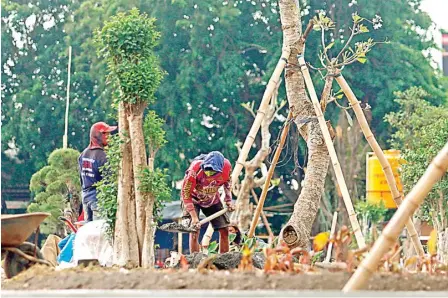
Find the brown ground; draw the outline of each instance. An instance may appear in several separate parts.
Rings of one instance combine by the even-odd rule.
[[[264,274],[260,271],[243,273],[239,272],[217,271],[206,273],[200,273],[196,271],[186,272],[177,271],[171,272],[165,270],[153,271],[139,269],[131,270],[117,269],[113,268],[109,269],[92,267],[71,269],[59,271],[43,266],[37,265],[10,280],[2,280],[2,289],[10,290],[65,289],[225,289],[246,290],[259,289],[300,290],[310,289],[319,290],[340,290],[349,278],[349,273],[332,273],[326,272],[302,274]],[[435,276],[424,274],[410,274],[406,275],[390,274],[377,274],[370,281],[368,290],[417,291],[448,291],[448,276],[439,275]]]

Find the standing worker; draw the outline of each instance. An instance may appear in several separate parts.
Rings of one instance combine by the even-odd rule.
[[[233,211],[234,207],[232,203],[231,186],[230,180],[231,166],[230,162],[218,151],[213,151],[205,155],[205,154],[195,158],[186,172],[183,183],[181,194],[184,211],[184,217],[191,217],[191,226],[199,230],[194,233],[190,233],[189,243],[190,249],[190,253],[199,252],[199,241],[198,243],[200,225],[199,224],[199,213],[201,209],[205,216],[210,216],[223,209],[223,207],[218,190],[223,185],[225,194],[225,203],[229,211]],[[228,215],[224,214],[216,218],[211,221],[213,228],[219,230],[219,250],[221,254],[229,251],[229,233],[228,229],[230,222]]]
[[[106,163],[107,159],[104,148],[108,143],[108,137],[111,131],[116,130],[117,126],[110,126],[103,122],[98,122],[93,124],[90,131],[90,144],[81,154],[78,161],[79,165],[81,185],[82,189],[82,202],[85,222],[88,222],[97,219],[97,200],[95,184],[103,179],[99,169]]]

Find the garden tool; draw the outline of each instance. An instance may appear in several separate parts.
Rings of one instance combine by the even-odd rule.
[[[198,231],[199,230],[195,228],[188,225],[180,224],[181,223],[171,222],[173,223],[168,223],[158,227],[158,229],[163,231],[177,233],[193,233]],[[226,213],[229,209],[225,208],[224,209],[219,211],[212,215],[203,219],[199,222],[200,226],[211,221],[212,220]]]

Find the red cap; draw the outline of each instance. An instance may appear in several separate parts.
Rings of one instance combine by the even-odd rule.
[[[98,122],[94,124],[93,124],[91,128],[91,131],[97,131],[102,133],[107,132],[111,132],[117,129],[117,126],[110,126],[104,122]]]

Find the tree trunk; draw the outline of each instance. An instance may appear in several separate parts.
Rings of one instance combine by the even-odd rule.
[[[146,105],[142,103],[138,104],[127,105],[126,109],[129,125],[129,131],[132,144],[132,156],[134,180],[134,188],[136,203],[136,226],[140,256],[140,260],[143,260],[143,245],[145,232],[146,208],[147,210],[145,194],[140,190],[140,177],[142,169],[146,167],[147,165],[146,151],[142,127],[143,127],[143,112]]]
[[[245,177],[242,183],[241,188],[238,193],[238,196],[236,206],[236,210],[238,213],[238,226],[241,231],[246,231],[249,229],[252,217],[253,210],[250,209],[250,192],[254,186],[254,181],[253,170],[248,172],[248,167],[246,167]]]
[[[133,185],[134,180],[132,161],[132,146],[128,136],[129,128],[124,109],[123,104],[120,104],[119,113],[119,129],[121,138],[123,142],[120,147],[122,157],[120,165],[118,185],[117,206],[117,212],[114,237],[114,264],[131,268],[139,266],[139,260],[138,241],[136,231],[136,209]]]
[[[315,219],[324,187],[325,178],[327,174],[329,162],[329,155],[313,107],[306,94],[303,76],[297,67],[291,67],[286,70],[285,76],[286,80],[286,89],[289,105],[297,126],[302,136],[307,143],[308,151],[308,162],[307,169],[304,180],[304,185],[297,201],[294,207],[294,211],[289,221],[282,230],[281,237],[289,247],[307,247],[309,243],[309,237],[312,225]],[[291,54],[288,60],[289,65],[298,65],[297,55],[303,53],[304,44],[301,38],[301,19],[298,4],[295,0],[284,0],[279,2],[281,20],[283,32],[283,46],[291,48]]]
[[[145,200],[145,217],[144,232],[142,252],[142,266],[145,268],[153,268],[155,260],[154,251],[154,241],[156,229],[153,214],[155,199],[151,194]],[[148,166],[150,171],[154,171],[154,158],[148,158]]]
[[[447,228],[443,231],[439,231],[438,234],[437,247],[438,257],[440,262],[446,265],[448,265],[448,228]]]

